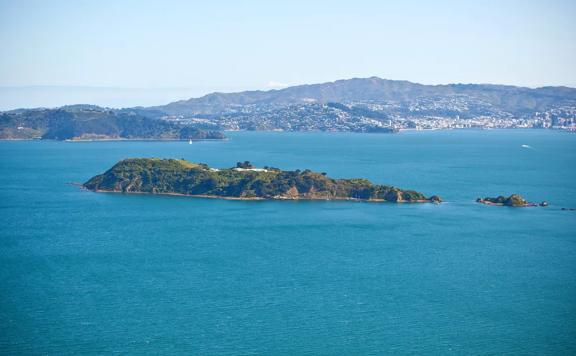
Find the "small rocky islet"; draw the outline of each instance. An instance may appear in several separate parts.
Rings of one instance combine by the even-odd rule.
[[[308,170],[285,171],[272,167],[255,168],[249,161],[237,163],[236,167],[221,169],[212,168],[203,163],[192,163],[183,159],[137,158],[133,158],[120,161],[104,173],[96,176],[82,184],[83,188],[97,192],[139,193],[194,196],[198,197],[249,200],[350,200],[399,203],[439,203],[443,200],[436,195],[428,197],[414,190],[404,190],[392,186],[374,184],[366,179],[336,179],[328,177],[325,173],[319,173]]]
[[[503,206],[514,207],[535,207],[537,206],[544,207],[548,206],[548,202],[544,201],[537,203],[528,202],[527,200],[520,195],[516,194],[513,194],[507,197],[501,195],[497,197],[493,197],[477,198],[476,202],[487,205]]]

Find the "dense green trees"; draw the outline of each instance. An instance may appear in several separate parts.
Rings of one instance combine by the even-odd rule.
[[[250,169],[254,167],[252,165],[249,161],[246,161],[242,162],[237,162],[236,164],[236,168]]]

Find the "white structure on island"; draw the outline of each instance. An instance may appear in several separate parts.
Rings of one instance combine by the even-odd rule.
[[[264,172],[268,172],[268,170],[261,168],[243,168],[235,167],[237,168],[233,168],[233,170],[238,171],[247,171]]]

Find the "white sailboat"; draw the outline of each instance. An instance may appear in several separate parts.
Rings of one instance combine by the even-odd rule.
[[[189,144],[192,144],[192,140],[190,138],[189,140]]]

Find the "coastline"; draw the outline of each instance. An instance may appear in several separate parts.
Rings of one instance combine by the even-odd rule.
[[[138,192],[128,192],[104,190],[93,190],[85,188],[82,184],[72,184],[78,186],[79,186],[84,190],[96,193],[134,194],[139,195],[153,195],[176,196],[188,197],[192,198],[211,199],[233,200],[242,201],[296,201],[300,200],[307,201],[349,201],[362,202],[383,203],[406,204],[415,204],[430,203],[439,204],[428,200],[404,201],[399,201],[395,202],[382,199],[365,199],[341,197],[327,198],[297,197],[298,198],[286,197],[274,197],[270,198],[256,197],[237,197],[208,195],[195,195],[179,193],[160,193]]]
[[[118,142],[125,141],[132,142],[143,141],[147,142],[178,141],[187,141],[190,139],[156,138],[117,138],[95,139],[69,139],[65,140],[45,139],[37,137],[35,138],[0,138],[0,141],[41,141],[84,142]],[[539,130],[570,133],[576,133],[576,130],[549,128],[529,128],[519,127],[517,128],[430,128],[420,129],[406,128],[398,129],[398,132],[390,132],[388,133],[417,132],[448,131],[501,131],[499,130],[514,131]],[[389,134],[387,133],[355,132],[353,131],[323,131],[319,130],[299,131],[261,130],[223,130],[223,132],[228,132],[232,133],[239,132],[258,132],[281,133],[350,133],[362,135],[363,134]],[[192,141],[225,141],[230,140],[229,136],[222,139],[192,139]]]
[[[132,139],[128,138],[111,138],[109,139],[73,139],[61,140],[67,142],[97,142],[101,141],[106,142],[113,141],[111,142],[118,141],[160,141],[175,142],[177,141],[186,142],[190,140],[195,141],[226,141],[230,138],[214,139],[156,139],[136,138]],[[58,139],[53,141],[59,141]]]
[[[487,201],[477,201],[477,203],[490,206],[504,206],[514,208],[536,207],[540,206],[539,205],[535,203],[529,203],[521,205],[507,205],[503,203],[495,203]]]
[[[152,141],[159,141],[174,142],[179,141],[186,142],[190,140],[190,139],[157,139],[135,138],[121,138],[99,139],[73,139],[59,140],[53,139],[31,138],[0,138],[0,141],[40,141],[63,142],[115,142],[128,141],[132,142],[143,141],[147,142]],[[228,141],[230,138],[225,138],[221,139],[191,139],[194,142],[197,141]]]

